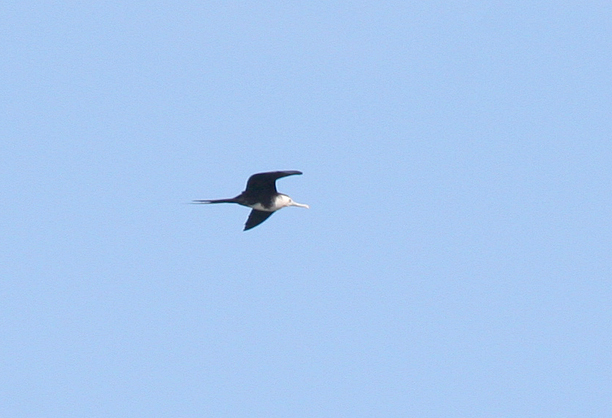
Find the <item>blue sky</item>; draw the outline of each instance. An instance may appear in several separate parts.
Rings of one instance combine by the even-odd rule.
[[[611,255],[612,7],[608,2],[549,1],[315,2],[249,1],[19,2],[0,5],[0,104],[2,227],[0,262],[0,408],[6,417],[579,417],[612,415],[612,259]],[[286,208],[252,231],[241,232],[249,209],[235,205],[197,206],[191,200],[238,195],[253,172],[290,169],[305,173],[278,181],[278,188],[312,209]]]

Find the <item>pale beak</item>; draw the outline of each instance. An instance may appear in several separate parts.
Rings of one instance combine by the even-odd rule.
[[[291,205],[291,206],[295,206],[305,208],[309,208],[309,205],[305,204],[301,204],[296,202],[292,202]]]

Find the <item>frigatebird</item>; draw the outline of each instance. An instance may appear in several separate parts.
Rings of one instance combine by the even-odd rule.
[[[194,200],[193,203],[213,204],[218,203],[235,203],[252,208],[252,209],[244,227],[244,231],[251,229],[262,223],[272,215],[276,211],[284,207],[293,206],[309,208],[308,205],[295,202],[288,196],[277,191],[275,183],[277,179],[288,176],[295,175],[301,175],[303,172],[292,170],[294,171],[279,171],[258,173],[250,176],[247,182],[246,189],[239,195],[233,198],[210,200]]]

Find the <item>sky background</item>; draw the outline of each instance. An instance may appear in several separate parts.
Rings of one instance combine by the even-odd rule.
[[[606,1],[308,1],[21,1],[4,1],[0,7],[0,225],[0,416],[18,417],[612,417],[612,3]],[[235,197],[253,172],[300,169],[305,175],[279,179],[278,188],[311,209],[286,208],[252,231],[241,232],[249,210],[238,205],[192,206],[190,200]]]

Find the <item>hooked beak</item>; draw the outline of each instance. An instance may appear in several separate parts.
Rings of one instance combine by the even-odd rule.
[[[309,209],[309,205],[305,204],[301,204],[296,202],[292,202],[291,206],[295,206],[305,208]]]

